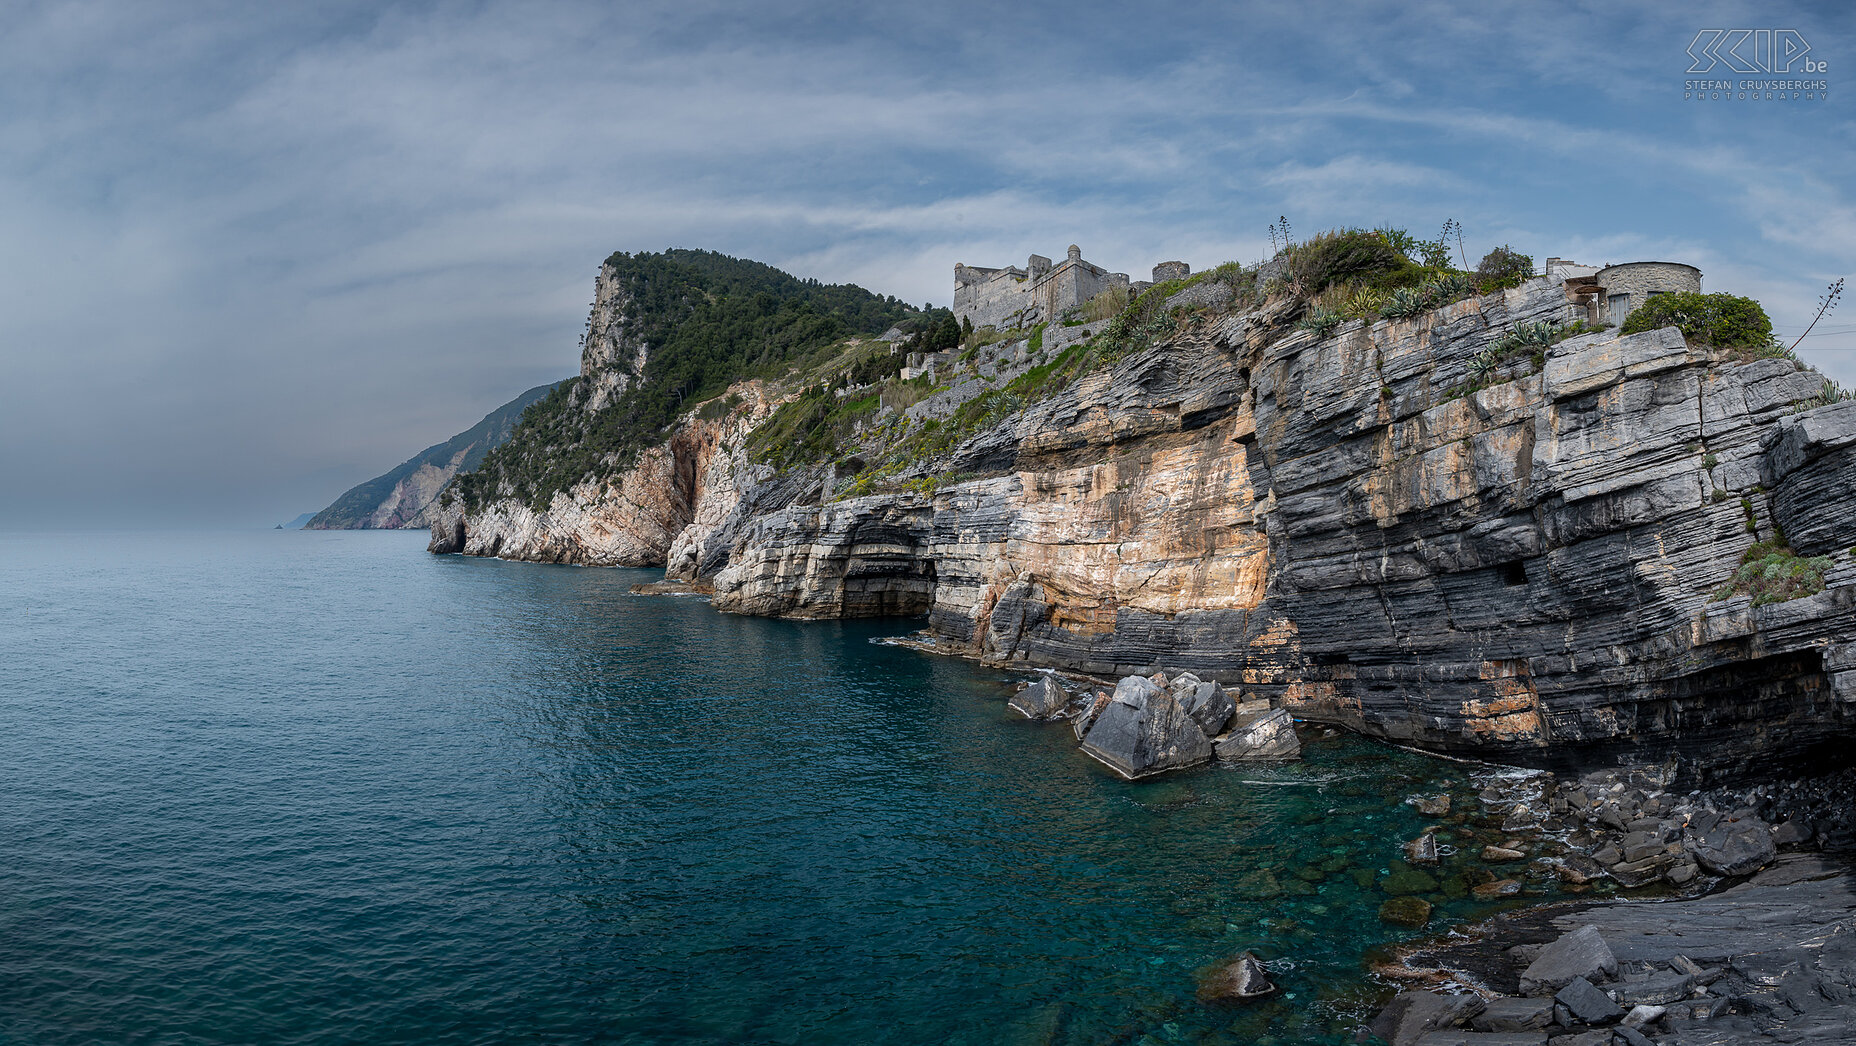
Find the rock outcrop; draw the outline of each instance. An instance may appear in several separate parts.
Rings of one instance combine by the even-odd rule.
[[[897,479],[978,476],[927,490],[834,499],[836,465],[781,475],[739,456],[748,421],[706,431],[692,415],[655,460],[646,454],[630,479],[560,495],[546,513],[526,515],[502,502],[467,520],[436,524],[434,549],[591,563],[667,564],[672,575],[713,583],[718,609],[806,618],[925,614],[936,647],[1004,666],[1050,666],[1108,678],[1180,670],[1227,687],[1238,701],[1429,749],[1543,766],[1681,758],[1702,779],[1744,773],[1749,752],[1797,765],[1832,756],[1856,734],[1856,402],[1812,406],[1823,379],[1787,359],[1740,360],[1685,341],[1677,330],[1586,333],[1483,370],[1474,363],[1501,331],[1569,314],[1564,288],[1544,278],[1407,319],[1343,323],[1325,338],[1294,327],[1294,301],[1199,317],[1197,322],[981,429]],[[1194,718],[1171,693],[1092,706],[1078,728],[1106,732],[1095,753],[1124,773],[1201,757],[1195,742],[1167,755],[1170,722]],[[1785,538],[1798,554],[1830,556],[1821,592],[1767,605],[1723,593],[1751,543]]]
[[[1132,676],[1121,679],[1112,698],[1102,709],[1083,736],[1083,751],[1130,779],[1205,762],[1212,757],[1212,744],[1172,691],[1153,680]]]
[[[1511,921],[1498,920],[1488,935],[1460,936],[1407,960],[1402,973],[1417,973],[1431,959],[1441,960],[1460,993],[1403,991],[1373,1023],[1373,1030],[1391,1042],[1538,1042],[1598,1044],[1789,1042],[1853,1044],[1856,1036],[1847,1006],[1856,996],[1856,937],[1847,930],[1856,914],[1856,879],[1845,864],[1797,854],[1775,864],[1746,882],[1710,896],[1658,903],[1627,902],[1523,914]],[[1481,958],[1514,937],[1543,937],[1547,944],[1516,944],[1495,954],[1529,962],[1517,978],[1514,962]]]
[[[873,611],[881,600],[840,595],[834,573],[853,559],[860,517],[905,536],[882,566],[918,608],[927,577],[929,628],[940,644],[996,664],[1050,665],[1107,676],[1179,668],[1305,717],[1437,750],[1550,766],[1683,755],[1702,776],[1735,774],[1750,751],[1802,762],[1824,755],[1856,733],[1856,562],[1840,552],[1820,594],[1770,606],[1718,595],[1752,541],[1799,532],[1820,552],[1848,539],[1856,471],[1842,459],[1856,443],[1856,403],[1804,409],[1822,380],[1785,359],[1738,362],[1686,343],[1676,330],[1574,336],[1469,392],[1471,359],[1500,329],[1556,316],[1565,303],[1558,285],[1544,279],[1414,319],[1346,324],[1327,339],[1285,330],[1267,310],[1236,315],[1136,356],[971,439],[954,454],[956,469],[997,474],[922,497],[873,496],[822,507],[791,506],[777,524],[742,533],[735,561],[779,565],[718,574],[718,605],[807,615]]]

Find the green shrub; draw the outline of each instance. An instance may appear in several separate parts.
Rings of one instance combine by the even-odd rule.
[[[1379,233],[1356,229],[1342,229],[1323,233],[1304,243],[1286,248],[1283,257],[1282,277],[1304,297],[1312,297],[1330,288],[1344,285],[1371,286],[1389,289],[1416,276],[1418,267]]]
[[[1491,251],[1480,260],[1475,275],[1475,281],[1483,293],[1518,285],[1533,275],[1534,265],[1532,257],[1515,251],[1507,244]]]
[[[1713,599],[1719,601],[1742,595],[1751,596],[1754,607],[1816,595],[1825,588],[1825,573],[1833,564],[1831,557],[1800,557],[1779,539],[1756,543],[1749,547],[1732,579],[1713,594]]]
[[[1752,299],[1723,293],[1705,294],[1682,292],[1655,295],[1631,312],[1620,329],[1622,334],[1631,334],[1673,326],[1678,328],[1687,340],[1724,349],[1766,350],[1773,346],[1771,322],[1761,306]]]

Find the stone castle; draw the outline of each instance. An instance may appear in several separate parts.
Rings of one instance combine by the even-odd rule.
[[[1146,281],[1131,282],[1128,274],[1112,272],[1083,259],[1080,247],[1072,243],[1063,262],[1054,265],[1049,257],[1030,255],[1025,267],[986,268],[956,263],[953,313],[975,327],[1020,328],[1060,318],[1064,313],[1115,287],[1135,294],[1153,284]],[[1187,263],[1170,260],[1154,267],[1153,282],[1182,278],[1191,273]]]
[[[1131,281],[1127,273],[1110,272],[1083,259],[1080,247],[1071,244],[1062,264],[1040,255],[1030,255],[1024,267],[987,268],[956,263],[953,313],[974,327],[1027,328],[1039,322],[1052,321],[1114,287],[1135,295],[1155,284],[1190,276],[1190,266],[1182,261],[1165,261],[1153,267],[1151,281]],[[1651,297],[1667,293],[1700,292],[1702,274],[1695,267],[1680,263],[1651,261],[1594,267],[1555,257],[1547,259],[1545,275],[1562,279],[1569,304],[1568,318],[1617,325]]]

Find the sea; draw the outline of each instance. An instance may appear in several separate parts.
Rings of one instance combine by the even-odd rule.
[[[1005,704],[1028,675],[897,645],[923,621],[790,622],[719,614],[704,599],[631,595],[659,573],[428,555],[419,532],[0,534],[0,1044],[98,1043],[1129,1044],[1346,1043],[1394,989],[1371,972],[1401,942],[1473,923],[1497,910],[1464,894],[1470,853],[1495,835],[1460,815],[1442,828],[1448,858],[1423,893],[1437,908],[1423,930],[1381,921],[1388,881],[1411,882],[1400,845],[1431,825],[1406,800],[1446,792],[1466,812],[1491,770],[1310,730],[1300,763],[1204,767],[1130,784],[1080,752],[1069,725],[1027,722]],[[1278,992],[1246,1006],[1199,1001],[1200,977],[1247,950],[1266,962]],[[1553,888],[1530,877],[1528,904]]]

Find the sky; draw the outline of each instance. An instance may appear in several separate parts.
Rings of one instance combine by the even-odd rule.
[[[1787,340],[1803,332],[1829,282],[1856,273],[1856,125],[1844,84],[1856,85],[1856,5],[1555,3],[849,4],[741,3],[39,3],[4,0],[0,75],[0,527],[266,526],[318,508],[532,386],[574,374],[596,267],[611,252],[703,247],[922,303],[948,304],[954,264],[1003,265],[1079,243],[1089,259],[1140,278],[1159,260],[1256,262],[1269,253],[1269,224],[1286,215],[1298,239],[1329,227],[1395,224],[1427,238],[1456,218],[1471,263],[1495,245],[1594,264],[1667,259],[1699,266],[1705,288],[1759,298]],[[1816,99],[1683,98],[1699,31],[1789,28],[1830,90]],[[1856,299],[1799,346],[1801,357],[1846,384],[1856,384]]]

